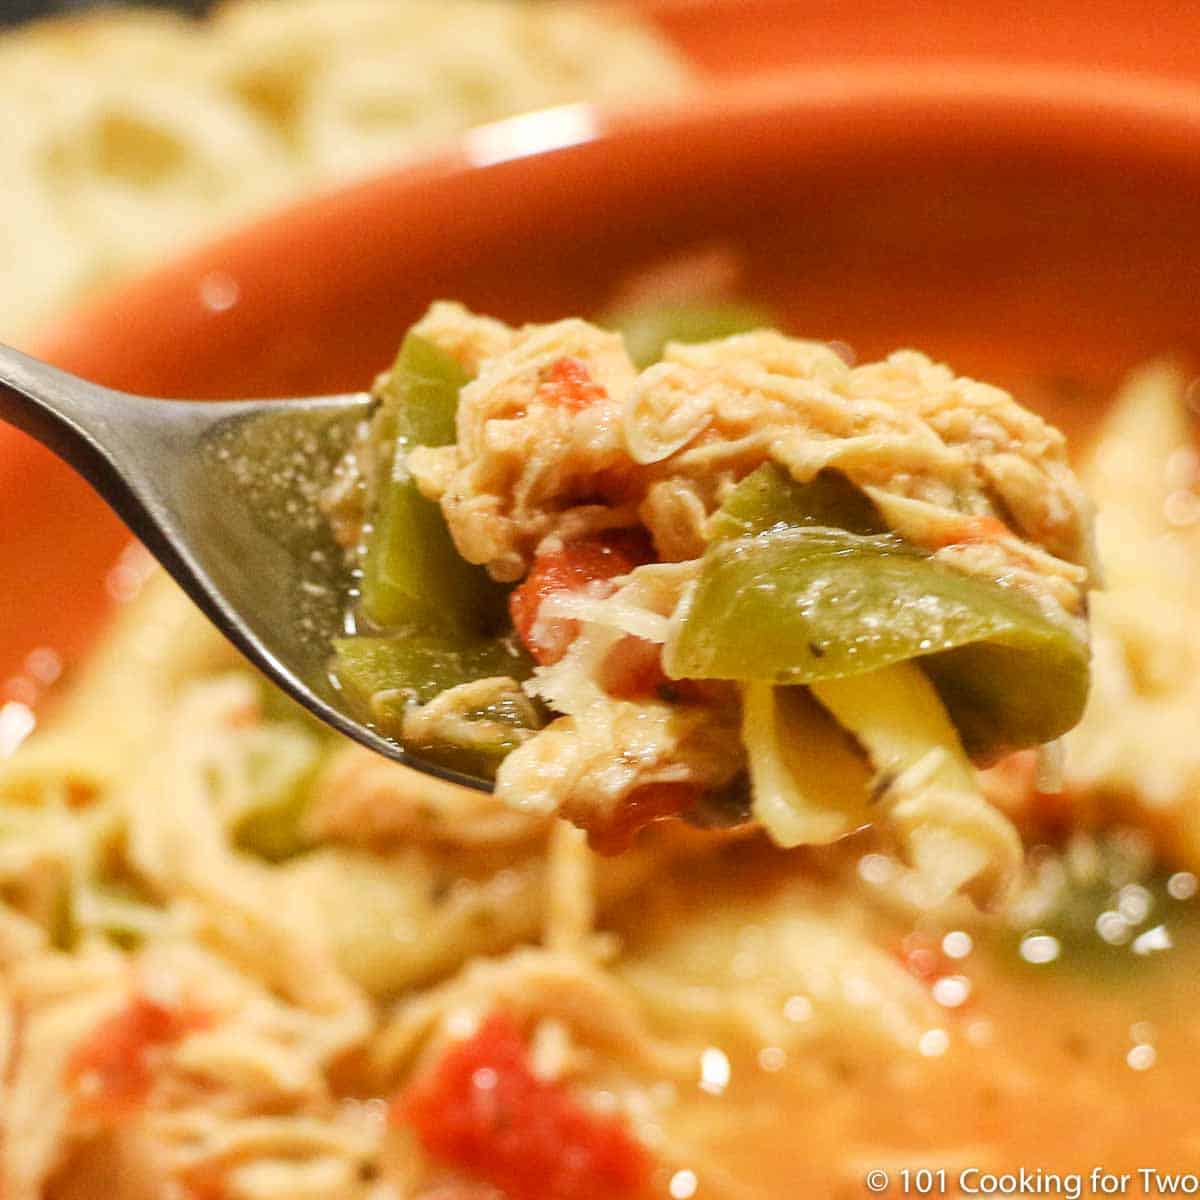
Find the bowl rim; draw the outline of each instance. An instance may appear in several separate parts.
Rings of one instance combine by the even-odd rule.
[[[353,293],[355,265],[340,292],[336,285],[347,254],[375,253],[381,231],[405,230],[409,218],[424,220],[433,249],[404,250],[404,269],[420,268],[421,253],[432,266],[446,243],[471,251],[473,239],[511,237],[514,217],[493,212],[513,188],[523,188],[553,220],[595,178],[604,177],[605,203],[636,203],[648,181],[656,187],[656,203],[672,202],[670,188],[687,189],[693,167],[719,183],[730,164],[752,155],[756,169],[770,171],[784,152],[816,155],[819,167],[857,168],[880,146],[896,156],[915,154],[932,163],[947,149],[966,163],[997,158],[1017,167],[1034,154],[1043,172],[1072,162],[1120,175],[1128,165],[1147,178],[1181,186],[1188,196],[1200,195],[1200,85],[1091,69],[968,63],[887,66],[829,62],[820,71],[792,69],[704,90],[682,105],[652,111],[614,112],[579,103],[477,128],[430,158],[300,200],[232,231],[90,300],[25,341],[42,357],[111,385],[156,376],[156,363],[207,351],[215,338],[222,354],[255,353],[256,338],[272,317],[261,312],[285,288],[302,289],[302,309],[328,314]],[[0,502],[16,501],[39,469],[36,447],[10,427],[0,426]],[[82,586],[71,625],[51,632],[75,661],[99,622],[103,588]],[[247,323],[216,317],[202,302],[206,279],[222,270],[234,273],[252,312]],[[120,549],[111,535],[92,541],[73,527],[71,544],[92,572],[108,570]],[[30,622],[18,621],[10,639],[14,655],[41,643]],[[36,495],[58,495],[65,482],[37,477]],[[33,516],[14,544],[33,543],[40,525]],[[445,233],[445,203],[458,205],[450,234]],[[73,506],[79,493],[67,489],[56,502]],[[40,562],[63,587],[67,576],[48,567]],[[465,232],[457,227],[464,212],[473,224]],[[0,588],[0,609],[11,599]]]
[[[831,62],[820,69],[794,68],[708,86],[684,101],[645,109],[611,109],[585,102],[547,108],[476,127],[429,156],[287,203],[99,294],[46,323],[24,340],[40,356],[70,365],[84,349],[120,330],[123,311],[151,309],[202,279],[218,264],[251,266],[287,254],[289,246],[355,220],[383,202],[409,200],[423,189],[483,173],[558,168],[573,155],[642,150],[641,163],[666,146],[685,154],[732,154],[781,123],[814,150],[833,147],[852,132],[860,141],[842,143],[841,150],[861,148],[868,138],[891,146],[969,142],[1125,156],[1200,175],[1200,83],[1071,66],[1038,66],[957,61],[934,65],[866,64],[851,61]]]

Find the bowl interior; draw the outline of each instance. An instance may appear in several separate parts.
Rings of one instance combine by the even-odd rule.
[[[106,383],[152,394],[209,397],[360,389],[393,353],[403,330],[433,298],[452,297],[512,321],[597,312],[633,272],[697,247],[727,246],[742,263],[741,291],[775,306],[792,332],[848,342],[864,357],[911,344],[999,383],[1070,378],[1084,407],[1133,363],[1164,351],[1200,355],[1200,93],[1174,87],[1035,71],[919,73],[867,69],[738,89],[673,115],[606,124],[588,110],[493,128],[442,160],[315,201],[236,236],[111,297],[50,333],[37,349],[63,366]],[[39,645],[77,656],[106,607],[104,576],[127,536],[82,482],[13,430],[0,430],[0,683]],[[1051,414],[1070,424],[1071,408]]]

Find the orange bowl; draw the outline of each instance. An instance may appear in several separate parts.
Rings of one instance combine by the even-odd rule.
[[[1003,382],[1065,376],[1105,388],[1130,364],[1161,351],[1200,352],[1200,89],[1071,70],[861,68],[783,78],[713,93],[682,111],[611,121],[582,105],[503,123],[472,134],[445,158],[303,204],[166,268],[62,323],[34,348],[62,366],[110,385],[151,393],[203,397],[316,392],[360,388],[393,353],[404,329],[434,297],[453,297],[512,321],[599,310],[630,273],[693,247],[727,246],[740,257],[743,292],[775,306],[794,332],[849,342],[868,356],[905,343],[948,358],[957,368]],[[0,686],[36,645],[78,656],[106,608],[104,576],[127,536],[86,486],[42,450],[6,427],[0,438]]]
[[[666,35],[697,65],[714,76],[729,77],[789,66],[877,62],[1071,64],[1200,81],[1200,38],[1195,37],[1195,6],[1176,0],[1008,0],[1002,5],[971,0],[890,0],[778,0],[619,0]]]

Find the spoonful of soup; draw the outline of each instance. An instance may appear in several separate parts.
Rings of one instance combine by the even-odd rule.
[[[753,326],[758,315],[736,307],[686,315],[687,340],[655,336],[663,315],[633,314],[610,328],[576,319],[518,328],[439,302],[413,329],[369,395],[196,404],[111,393],[8,350],[0,355],[0,414],[33,434],[85,474],[205,611],[256,664],[317,716],[371,748],[436,776],[495,791],[516,807],[568,816],[603,850],[620,850],[648,822],[680,816],[699,826],[757,822],[782,846],[831,841],[871,824],[893,837],[938,893],[1001,888],[1021,854],[1012,824],[982,797],[973,768],[1012,750],[1050,745],[1080,719],[1088,685],[1086,595],[1092,576],[1089,508],[1067,463],[1064,437],[1001,390],[965,378],[911,350],[855,367],[828,346]]]
[[[152,399],[107,389],[68,374],[7,347],[0,347],[0,417],[35,437],[84,476],[215,624],[271,679],[327,723],[384,754],[401,756],[399,747],[349,714],[327,671],[330,638],[339,630],[354,578],[319,506],[320,492],[373,403],[368,393],[286,400],[204,402]]]

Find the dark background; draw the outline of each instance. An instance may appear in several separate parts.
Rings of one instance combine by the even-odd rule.
[[[77,13],[84,10],[114,6],[114,0],[0,0],[0,24],[13,24],[38,16]],[[140,7],[167,8],[193,15],[199,15],[212,4],[212,0],[134,0]]]

